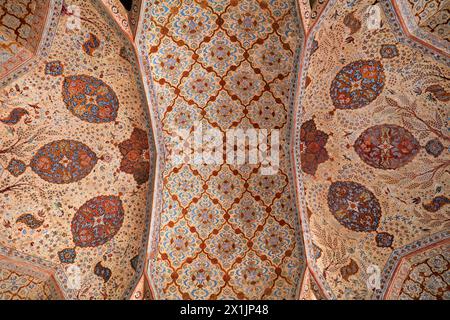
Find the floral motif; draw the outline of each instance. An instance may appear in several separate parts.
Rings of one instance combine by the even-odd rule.
[[[324,131],[317,130],[316,125],[313,118],[311,120],[304,122],[301,127],[300,139],[301,141],[300,149],[301,155],[301,164],[302,170],[306,173],[314,175],[318,167],[318,165],[328,160],[329,156],[327,151],[325,148],[328,139],[328,135]]]
[[[263,88],[263,84],[262,79],[260,75],[256,75],[248,63],[244,62],[236,72],[232,73],[228,76],[227,84],[227,88],[234,91],[238,97],[244,104],[248,104],[254,97],[254,96],[258,95]]]
[[[265,80],[269,82],[278,77],[280,78],[290,73],[292,66],[292,53],[288,50],[280,50],[283,46],[283,44],[277,36],[272,35],[263,44],[255,46],[250,52],[254,52],[249,59],[254,67],[259,69],[263,75]]]
[[[122,158],[120,165],[120,170],[125,173],[132,174],[135,180],[138,184],[142,184],[148,181],[150,164],[149,159],[150,159],[149,146],[146,132],[143,130],[138,128],[134,128],[130,138],[119,144],[119,148]]]
[[[117,116],[119,105],[118,99],[112,88],[101,80],[91,76],[85,75],[75,75],[66,77],[64,80],[62,88],[62,94],[63,100],[69,110],[77,117],[84,121],[92,123],[102,123],[111,122],[115,120]]]
[[[399,55],[397,47],[394,45],[387,45],[385,44],[381,46],[380,53],[383,58],[393,58],[398,56]]]
[[[63,71],[63,64],[59,61],[52,61],[45,64],[45,74],[49,75],[56,76],[62,75]]]
[[[181,206],[186,206],[190,204],[193,199],[201,193],[201,181],[193,173],[186,164],[182,169],[176,170],[177,174],[172,176],[167,183],[169,189],[176,197],[180,202]]]
[[[235,265],[234,269],[230,271],[231,284],[236,286],[242,294],[237,295],[239,299],[249,298],[247,299],[260,299],[263,297],[266,287],[269,287],[276,276],[274,268],[271,267],[268,261],[261,261],[254,252],[249,252],[245,257],[240,264]]]
[[[40,220],[36,218],[33,214],[22,214],[16,219],[16,223],[23,223],[27,226],[32,229],[36,229],[40,227],[44,222],[44,220]]]
[[[248,108],[248,112],[250,120],[255,127],[275,129],[279,129],[283,126],[286,121],[286,117],[284,113],[280,112],[284,107],[283,105],[276,102],[270,93],[264,92],[262,96],[257,99],[257,101],[252,102]]]
[[[444,300],[448,300],[448,290],[449,284],[448,275],[448,267],[450,262],[447,254],[440,254],[434,250],[431,250],[415,257],[414,262],[405,275],[407,279],[399,279],[402,283],[398,283],[400,291],[399,294],[399,298],[408,300],[413,299],[424,299],[428,300],[433,299]]]
[[[214,101],[208,103],[205,109],[207,113],[209,118],[216,122],[218,126],[219,126],[224,130],[228,129],[233,123],[237,123],[238,121],[243,115],[239,108],[236,108],[236,101],[233,101],[230,97],[225,91],[221,91]]]
[[[178,85],[181,77],[188,69],[193,60],[190,53],[186,47],[180,47],[169,38],[164,38],[159,46],[158,52],[150,56],[154,70],[153,76],[157,82],[162,79],[174,85]]]
[[[72,263],[75,261],[76,255],[76,251],[72,248],[68,248],[60,251],[58,253],[59,260],[63,263]]]
[[[218,81],[213,72],[208,72],[196,63],[193,68],[189,74],[185,79],[181,88],[182,94],[190,99],[194,96],[196,103],[203,107],[208,101],[211,96],[217,93],[219,79]]]
[[[405,165],[413,159],[420,150],[420,144],[408,130],[396,125],[385,124],[373,126],[364,131],[354,143],[354,149],[361,159],[370,166],[380,169],[396,169]]]
[[[77,182],[85,177],[92,171],[98,160],[97,156],[89,147],[82,143],[74,140],[58,140],[45,145],[39,149],[33,157],[30,164],[31,169],[45,181],[53,183],[61,184]]]
[[[206,252],[212,257],[218,260],[222,267],[226,269],[230,268],[237,258],[244,255],[246,245],[246,241],[241,235],[236,233],[229,225],[225,225],[219,232],[206,241]]]
[[[340,268],[340,271],[341,275],[345,281],[349,281],[349,277],[356,274],[359,270],[359,267],[357,263],[352,259],[351,258],[349,264],[344,266]]]
[[[260,221],[264,220],[265,214],[264,208],[252,197],[251,197],[247,191],[242,197],[239,203],[232,207],[230,211],[231,216],[229,220],[234,226],[235,228],[239,228],[248,238],[253,236]]]
[[[275,222],[272,218],[269,218],[270,222],[269,227],[266,226],[262,231],[258,232],[255,243],[255,248],[258,252],[262,253],[270,259],[274,264],[278,264],[281,260],[280,260],[289,248],[291,242],[292,244],[292,235],[289,233],[286,225],[280,225]]]
[[[100,40],[94,34],[90,33],[87,36],[87,40],[83,43],[82,48],[85,53],[91,56],[93,56],[94,51],[100,46]]]
[[[176,275],[177,282],[183,292],[187,292],[183,296],[184,299],[193,299],[202,300],[214,297],[220,290],[220,289],[224,284],[224,274],[218,266],[218,265],[211,262],[205,254],[201,253],[192,263],[184,264],[180,272],[180,276]]]
[[[362,185],[358,183],[350,181],[338,181],[331,184],[328,193],[328,205],[331,212],[338,222],[352,231],[365,232],[375,231],[379,224],[381,216],[381,208],[378,200],[372,192]]]
[[[78,210],[74,216],[71,223],[71,232],[73,237],[73,241],[76,247],[96,247],[104,244],[113,238],[118,232],[123,224],[124,216],[124,211],[121,199],[116,196],[97,196],[84,203]],[[59,260],[64,263],[73,263],[76,257],[76,253],[75,248],[66,248],[58,252]],[[98,270],[101,274],[105,275],[104,270]]]
[[[339,109],[357,109],[366,106],[377,98],[382,92],[385,82],[384,70],[381,62],[374,60],[358,60],[347,65],[341,69],[332,82],[330,89],[330,95],[335,107]]]
[[[284,176],[280,175],[269,175],[265,176],[258,174],[254,174],[248,182],[249,184],[248,190],[257,198],[263,201],[266,205],[270,205],[275,197],[277,197],[277,192],[283,189],[287,182]]]
[[[212,197],[218,200],[222,205],[226,209],[230,208],[235,201],[240,198],[244,190],[243,183],[235,173],[227,167],[223,167],[221,171],[217,175],[212,177],[210,181],[216,187],[211,192]]]
[[[197,47],[203,40],[207,36],[211,34],[216,25],[213,23],[214,15],[205,7],[201,6],[194,2],[193,4],[186,4],[180,8],[177,14],[174,18],[172,28],[175,37],[184,41],[190,46]]]
[[[443,144],[439,141],[440,140],[436,138],[427,142],[425,146],[425,149],[427,153],[435,157],[437,157],[443,152],[444,148]]]
[[[0,122],[1,122],[8,125],[14,125],[18,123],[23,116],[28,115],[29,115],[29,112],[23,108],[14,108],[6,118],[0,118]]]
[[[377,234],[375,238],[377,246],[380,247],[391,247],[392,244],[394,239],[394,236],[388,233],[384,232],[381,232]]]
[[[208,67],[212,67],[216,71],[221,74],[225,74],[228,69],[233,65],[238,64],[238,55],[242,53],[242,48],[231,42],[223,31],[216,33],[210,42],[205,43],[200,47],[199,52],[199,60],[205,63]]]
[[[164,244],[164,249],[161,250],[164,255],[170,255],[171,261],[171,265],[176,268],[180,266],[187,258],[196,255],[201,250],[199,247],[201,243],[200,239],[191,227],[196,227],[195,231],[201,229],[195,224],[188,224],[186,221],[182,220],[175,223],[173,223],[163,229],[161,233],[161,243]]]
[[[438,197],[434,197],[429,203],[423,203],[422,205],[424,209],[430,212],[436,212],[448,204],[450,204],[450,200],[448,197],[444,196],[436,196]]]
[[[124,210],[120,198],[116,196],[99,196],[89,200],[79,208],[74,217],[71,224],[71,229],[75,245],[81,247],[97,247],[107,242],[113,238],[121,228],[124,217]]]
[[[17,177],[23,173],[26,169],[26,165],[23,161],[16,159],[11,159],[11,160],[6,168],[8,172],[10,172],[13,176]]]
[[[175,53],[168,53],[165,57],[165,59],[160,62],[160,67],[167,72],[171,72],[171,71],[176,69],[180,63],[181,61],[181,57]]]
[[[222,224],[224,220],[223,215],[224,214],[223,210],[208,197],[204,195],[200,200],[191,207],[191,211],[188,216],[188,220],[192,226],[196,227],[196,230],[201,238],[208,238],[208,231],[214,228],[218,227]]]
[[[224,25],[228,32],[239,40],[244,48],[248,48],[259,38],[264,38],[268,33],[272,32],[272,25],[273,21],[268,13],[263,10],[257,1],[236,1],[236,5],[229,9],[224,17],[225,22]]]

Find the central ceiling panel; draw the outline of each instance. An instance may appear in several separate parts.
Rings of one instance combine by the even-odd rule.
[[[289,154],[290,128],[289,115],[293,107],[292,98],[295,89],[296,69],[302,38],[295,1],[198,1],[186,0],[182,1],[149,1],[144,4],[146,14],[137,37],[141,54],[146,65],[146,75],[151,91],[155,116],[159,118],[159,139],[166,151],[160,183],[161,205],[153,214],[153,234],[150,250],[149,274],[156,296],[163,299],[172,298],[213,299],[217,298],[262,299],[292,299],[296,296],[304,266],[304,255],[293,192]],[[170,159],[179,145],[172,140],[182,130],[193,131],[195,126],[202,126],[203,130],[213,130],[223,138],[233,129],[278,130],[280,140],[275,144],[279,150],[279,162],[274,174],[263,175],[260,164],[235,164],[227,162],[206,164],[184,161],[175,163]]]

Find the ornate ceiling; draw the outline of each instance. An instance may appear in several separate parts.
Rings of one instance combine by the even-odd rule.
[[[143,268],[150,213],[147,202],[151,199],[155,154],[145,95],[132,43],[100,3],[80,1],[60,4],[55,8],[59,21],[49,32],[53,37],[46,54],[32,70],[1,90],[2,111],[0,160],[2,165],[1,178],[1,204],[2,220],[0,236],[2,246],[14,249],[30,257],[36,257],[61,268],[69,280],[55,279],[67,299],[101,298],[117,299],[129,296],[136,285]],[[82,29],[71,28],[76,11],[68,5],[82,6]],[[72,282],[82,276],[80,287]]]
[[[0,299],[449,299],[449,139],[447,124],[449,93],[448,1],[371,1],[201,0],[133,1],[129,12],[116,0],[88,1],[74,0],[22,1],[0,0]],[[277,130],[279,158],[273,174],[263,174],[264,164],[176,162],[172,158],[183,143],[178,134],[200,127],[224,135],[235,129]]]
[[[41,1],[25,0],[21,1],[5,0],[0,1],[0,48],[2,49],[0,57],[0,72],[1,86],[30,70],[35,64],[35,58],[46,55],[49,44],[48,40],[52,37],[51,30],[55,25],[58,17],[57,11],[61,4],[56,0]]]

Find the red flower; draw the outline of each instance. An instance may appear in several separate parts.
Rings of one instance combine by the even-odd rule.
[[[53,162],[52,161],[49,157],[43,156],[38,159],[37,166],[40,170],[47,172],[48,172],[51,170]]]
[[[126,140],[119,144],[119,149],[123,157],[122,158],[120,166],[120,170],[125,173],[132,174],[135,180],[139,184],[143,184],[148,180],[150,165],[149,160],[150,158],[148,141],[146,132],[141,129],[135,128],[132,133],[130,139]]]
[[[301,164],[302,170],[306,173],[314,175],[317,169],[319,164],[324,162],[329,159],[328,153],[325,147],[328,139],[328,135],[322,131],[316,129],[316,124],[315,126],[314,120],[310,120],[302,124],[301,129],[301,133],[300,137],[303,147],[301,151]]]

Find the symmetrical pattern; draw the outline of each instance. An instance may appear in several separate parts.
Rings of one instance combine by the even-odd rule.
[[[291,299],[296,296],[304,266],[303,248],[293,200],[291,170],[289,157],[290,125],[288,117],[293,105],[292,96],[296,73],[296,64],[302,40],[295,3],[289,1],[229,0],[216,2],[184,0],[166,2],[146,1],[142,31],[138,38],[141,54],[148,59],[147,74],[156,113],[161,122],[161,138],[168,153],[162,173],[162,211],[154,212],[154,230],[157,234],[151,244],[149,276],[153,283],[155,296],[159,298],[181,298],[204,299],[226,298],[253,299]],[[173,164],[170,160],[170,154],[177,145],[171,138],[177,135],[178,129],[191,129],[198,120],[204,128],[215,128],[225,134],[228,129],[280,129],[280,165],[276,175],[264,176],[259,172],[259,165],[233,165],[225,162],[221,165]]]
[[[61,298],[57,296],[52,296],[52,290],[51,285],[43,280],[34,278],[31,276],[26,274],[22,274],[15,271],[4,269],[0,269],[0,296],[2,300],[51,300]]]
[[[371,1],[339,1],[330,1],[312,30],[308,40],[299,88],[299,108],[297,113],[295,153],[300,206],[308,263],[320,289],[328,298],[355,299],[387,298],[374,292],[383,269],[400,248],[411,243],[419,243],[411,246],[412,252],[422,250],[421,238],[449,229],[448,214],[448,171],[450,163],[447,151],[450,139],[445,121],[449,89],[447,64],[439,63],[447,58],[427,55],[422,43],[416,43],[398,36],[404,32],[393,19],[398,15],[388,1],[373,5]],[[449,288],[442,275],[448,271],[444,247],[439,247],[434,256],[412,263],[398,296],[405,297],[406,291],[416,291],[410,298],[445,298]],[[310,140],[320,156],[312,157],[314,165],[307,161],[307,131],[311,134]],[[430,271],[422,278],[413,278],[420,268],[432,267],[429,262],[447,271]],[[302,290],[303,297],[311,297],[310,280],[305,277]],[[391,273],[385,273],[384,290],[391,285]],[[369,12],[380,12],[379,19],[366,19]]]
[[[50,43],[54,35],[53,31],[56,25],[59,15],[57,11],[60,6],[60,0],[44,0],[40,1],[30,0],[1,0],[0,5],[0,85],[6,84],[25,72],[29,71],[30,67],[34,64],[37,57],[46,53]]]
[[[450,91],[449,0],[313,0],[134,0],[129,12],[116,0],[0,0],[0,299],[450,299],[449,212],[450,139],[447,122]],[[238,129],[251,135],[247,129],[269,133],[257,151],[260,160],[265,146],[279,151],[279,162],[272,158],[273,174],[264,175],[267,163],[230,163],[229,153],[250,151],[248,146],[228,145],[227,137]],[[218,150],[207,132],[198,148],[197,129],[224,136],[223,163],[198,156]],[[267,141],[278,134],[279,142]]]
[[[58,300],[64,298],[57,283],[53,277],[53,275],[40,265],[38,266],[29,265],[21,261],[12,260],[0,254],[0,300]]]
[[[395,250],[386,264],[381,281],[380,289],[375,292],[375,298],[411,300],[413,299],[430,300],[449,300],[450,287],[449,270],[449,249],[448,232],[442,232],[417,241]]]
[[[448,274],[450,259],[448,251],[438,252],[428,258],[423,259],[416,262],[410,266],[410,271],[402,285],[399,298],[408,300],[417,299],[441,299],[450,300],[449,291],[450,282]]]
[[[410,7],[413,14],[416,22],[419,27],[431,33],[432,33],[450,43],[450,27],[448,23],[450,15],[450,0],[435,0],[431,1],[421,0],[420,1],[414,0],[408,0],[407,2]]]
[[[132,44],[99,1],[66,1],[56,9],[61,14],[48,55],[40,58],[36,67],[20,78],[1,89],[0,126],[0,246],[9,247],[5,252],[19,251],[25,255],[23,259],[34,266],[38,258],[47,261],[54,273],[58,273],[58,282],[66,299],[120,299],[130,297],[143,271],[150,215],[147,204],[150,200],[155,151],[148,116],[145,94]],[[42,292],[42,298],[48,298],[46,283],[18,272],[2,271],[5,293],[0,293],[1,298],[31,298],[32,293],[26,293],[22,285]],[[11,8],[19,11],[22,4],[32,3],[26,8],[33,8],[44,1],[3,1],[9,14]],[[74,8],[82,8],[79,29],[71,24],[78,14]],[[15,33],[19,42],[25,23]],[[16,291],[6,292],[17,287],[10,281],[17,282],[19,286]]]
[[[392,0],[381,3],[391,11],[388,19],[395,23],[399,23],[398,27],[402,29],[405,34],[410,34],[412,39],[416,42],[420,43],[424,43],[426,47],[419,48],[419,50],[423,50],[435,55],[435,57],[449,59],[450,46],[449,35],[450,28],[448,23],[450,11],[450,0],[408,0],[406,1]],[[414,42],[409,40],[410,44]]]

